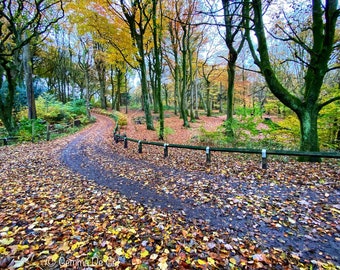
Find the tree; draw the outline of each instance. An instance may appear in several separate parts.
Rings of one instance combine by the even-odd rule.
[[[179,33],[179,24],[174,21],[170,20],[169,20],[167,29],[169,33],[169,41],[170,43],[168,51],[170,53],[165,53],[165,59],[172,75],[174,82],[174,112],[176,116],[178,113],[178,108],[180,81],[180,69],[179,56],[180,52],[179,48],[180,48],[178,35]]]
[[[202,75],[205,83],[206,91],[206,99],[207,115],[208,117],[212,116],[212,106],[210,90],[211,90],[211,76],[216,69],[217,68],[216,65],[208,65],[207,63],[208,57],[205,62],[202,65]]]
[[[106,91],[106,64],[104,58],[104,46],[97,42],[95,42],[94,47],[94,61],[96,69],[100,87],[100,102],[102,110],[107,108],[106,101],[106,95],[105,97]]]
[[[164,140],[164,114],[163,103],[161,95],[161,88],[162,90],[161,79],[162,72],[161,65],[161,26],[157,21],[157,6],[158,2],[157,0],[153,0],[152,3],[152,30],[154,46],[154,50],[155,66],[154,65],[155,73],[155,90],[156,102],[158,102],[159,116],[159,121],[160,125],[159,132],[158,136],[160,140]]]
[[[0,6],[0,68],[0,86],[2,86],[3,80],[3,76],[5,77],[8,85],[7,89],[0,97],[0,118],[5,126],[9,134],[14,134],[16,129],[15,121],[12,113],[13,109],[17,83],[19,79],[19,72],[21,53],[24,46],[30,43],[32,39],[43,35],[64,16],[63,5],[61,0],[45,0],[27,1],[19,0],[17,1],[1,1]]]
[[[183,120],[183,126],[189,127],[188,115],[187,108],[187,94],[191,84],[192,84],[192,68],[190,59],[192,59],[192,52],[190,47],[192,40],[194,29],[196,27],[193,23],[195,12],[197,8],[197,2],[192,0],[185,2],[179,1],[175,1],[173,7],[175,12],[172,24],[173,28],[171,32],[171,40],[173,47],[175,55],[175,76],[181,75],[181,83],[180,88],[177,84],[176,86],[179,90],[179,103],[180,115]],[[177,49],[178,48],[181,55],[179,57]]]
[[[84,36],[86,37],[80,38],[80,41],[82,50],[82,54],[78,54],[78,63],[80,67],[83,71],[85,76],[85,88],[86,92],[85,97],[86,102],[87,118],[89,119],[91,118],[90,103],[90,70],[91,64],[90,64],[92,57],[93,51],[90,49],[93,49],[93,45],[91,48],[89,45],[91,43],[88,38],[88,37]]]
[[[247,40],[255,63],[259,68],[264,77],[269,88],[274,95],[286,106],[297,114],[300,124],[300,151],[319,151],[318,130],[318,126],[317,121],[320,110],[330,103],[340,99],[340,96],[334,96],[325,101],[321,101],[320,96],[321,88],[325,77],[327,73],[339,67],[338,65],[330,66],[330,59],[334,51],[338,48],[338,44],[334,43],[335,32],[337,21],[340,11],[337,0],[313,0],[311,4],[306,6],[302,4],[298,6],[302,9],[291,12],[299,15],[304,21],[299,20],[295,15],[295,21],[291,20],[286,12],[282,13],[287,22],[287,28],[276,24],[279,34],[271,33],[271,35],[288,46],[292,44],[298,45],[299,51],[291,47],[293,55],[285,61],[290,61],[295,65],[300,65],[304,67],[304,86],[298,94],[283,85],[273,68],[268,48],[268,38],[265,32],[264,17],[263,19],[264,10],[261,0],[254,0],[250,2],[246,0],[245,3],[247,10],[247,17],[251,16],[250,9],[250,3],[252,7],[252,18],[253,26],[247,19]],[[319,158],[311,157],[302,157],[300,161],[319,161]],[[257,53],[250,32],[251,28],[254,31],[257,44]],[[311,16],[301,16],[302,10],[307,10]]]
[[[227,70],[228,74],[227,102],[227,123],[226,132],[228,137],[234,137],[233,127],[233,114],[234,108],[233,104],[234,94],[234,90],[236,71],[236,64],[238,56],[243,47],[245,37],[242,33],[242,29],[244,22],[245,16],[242,16],[244,11],[243,7],[242,2],[236,1],[222,0],[224,19],[225,32],[224,39],[229,51],[227,60],[228,62]],[[240,41],[237,48],[235,45],[234,46],[237,36],[241,34]]]
[[[37,118],[37,114],[36,110],[34,93],[33,82],[33,70],[32,55],[30,45],[28,42],[23,48],[23,55],[22,57],[25,76],[26,94],[27,98],[28,112],[28,119],[35,119]]]
[[[139,0],[133,1],[130,7],[124,0],[120,0],[120,5],[125,19],[125,23],[129,26],[131,38],[138,51],[138,55],[137,60],[139,64],[140,76],[141,81],[142,97],[145,115],[147,129],[154,130],[153,121],[149,104],[149,97],[147,81],[146,56],[145,58],[145,42],[147,30],[149,26],[151,18],[151,14],[148,10],[152,9],[147,2],[143,4],[143,1]]]

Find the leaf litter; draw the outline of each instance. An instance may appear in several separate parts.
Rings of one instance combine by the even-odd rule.
[[[242,157],[214,154],[212,163],[207,165],[198,152],[171,149],[169,159],[163,159],[160,148],[144,146],[143,154],[138,154],[131,144],[127,150],[120,144],[112,144],[112,127],[106,118],[98,116],[98,122],[92,127],[67,139],[44,143],[5,147],[1,149],[0,158],[1,162],[0,177],[1,181],[0,216],[0,268],[25,269],[65,268],[70,269],[89,268],[98,269],[300,269],[322,268],[335,270],[339,265],[339,168],[337,163],[308,164],[271,162],[268,171],[259,170],[259,164]],[[152,198],[167,198],[165,204]],[[135,194],[125,193],[126,189],[131,189]],[[118,183],[108,183],[116,179]],[[64,163],[71,165],[71,170]]]

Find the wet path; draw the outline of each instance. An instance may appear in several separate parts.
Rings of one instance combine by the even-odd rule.
[[[110,135],[113,123],[109,118],[98,115],[96,124],[89,129],[80,133],[62,152],[62,161],[73,170],[100,184],[118,191],[130,199],[152,207],[158,207],[172,211],[180,211],[197,224],[208,224],[217,229],[227,230],[234,237],[253,239],[261,246],[265,248],[273,247],[298,253],[300,257],[308,259],[316,258],[320,254],[330,254],[336,264],[340,263],[339,252],[339,242],[332,236],[326,234],[320,235],[305,224],[291,220],[290,226],[275,226],[285,215],[284,211],[294,211],[287,205],[281,202],[296,201],[302,207],[317,207],[318,202],[322,201],[321,194],[310,189],[300,190],[296,186],[296,191],[283,185],[262,184],[259,188],[255,182],[247,183],[234,179],[227,179],[222,176],[208,174],[200,172],[190,172],[163,166],[159,167],[142,160],[131,159],[111,152],[106,137]],[[173,194],[167,190],[161,191],[133,177],[126,177],[129,173],[122,175],[114,169],[119,167],[128,168],[137,175],[143,170],[149,170],[164,182],[168,179],[183,179],[182,191],[187,190],[185,183],[202,178],[212,182],[217,186],[227,186],[231,191],[235,191],[240,195],[230,201],[230,194],[220,194],[226,204],[217,206],[212,203],[196,204],[198,200],[178,193]],[[263,217],[264,213],[258,213],[254,212],[253,200],[246,200],[250,198],[257,198],[259,204],[270,204],[270,209],[274,209],[272,214]],[[339,203],[339,191],[328,198],[334,205]],[[316,206],[310,204],[305,198],[312,198]],[[326,222],[318,226],[329,226]],[[220,192],[215,189],[210,192]],[[291,198],[294,193],[297,197]]]

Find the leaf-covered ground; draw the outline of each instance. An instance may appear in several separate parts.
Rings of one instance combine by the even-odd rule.
[[[339,164],[335,162],[312,164],[270,162],[268,171],[261,170],[258,162],[242,156],[213,154],[213,163],[206,165],[204,153],[200,152],[170,149],[169,159],[163,159],[161,148],[144,146],[142,154],[138,154],[136,145],[130,142],[128,150],[112,142],[112,121],[99,115],[97,123],[82,132],[66,139],[52,142],[1,148],[0,157],[1,163],[0,176],[1,186],[0,209],[0,268],[45,269],[157,269],[271,269],[336,269],[340,266],[339,249],[340,235]]]

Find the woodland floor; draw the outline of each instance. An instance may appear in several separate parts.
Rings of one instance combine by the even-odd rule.
[[[163,159],[163,148],[143,145],[143,154],[138,154],[136,144],[129,141],[129,148],[125,150],[122,143],[115,144],[112,139],[113,121],[105,116],[97,115],[97,122],[77,134],[51,142],[2,147],[0,151],[1,166],[0,171],[0,268],[49,269],[83,269],[87,267],[96,269],[228,269],[340,269],[340,185],[340,168],[338,162],[326,160],[318,164],[287,162],[271,160],[267,170],[260,169],[258,157],[229,154],[214,154],[210,164],[205,164],[205,152],[170,149],[169,158]],[[201,125],[212,130],[222,123],[223,117],[210,118],[206,120],[202,118],[189,129],[181,128],[181,121],[174,118],[167,118],[165,123],[177,132],[168,136],[166,141],[174,143],[188,143]],[[141,112],[131,112],[129,125],[120,131],[133,138],[157,141],[155,132],[145,130],[144,125],[136,125],[131,119]]]

